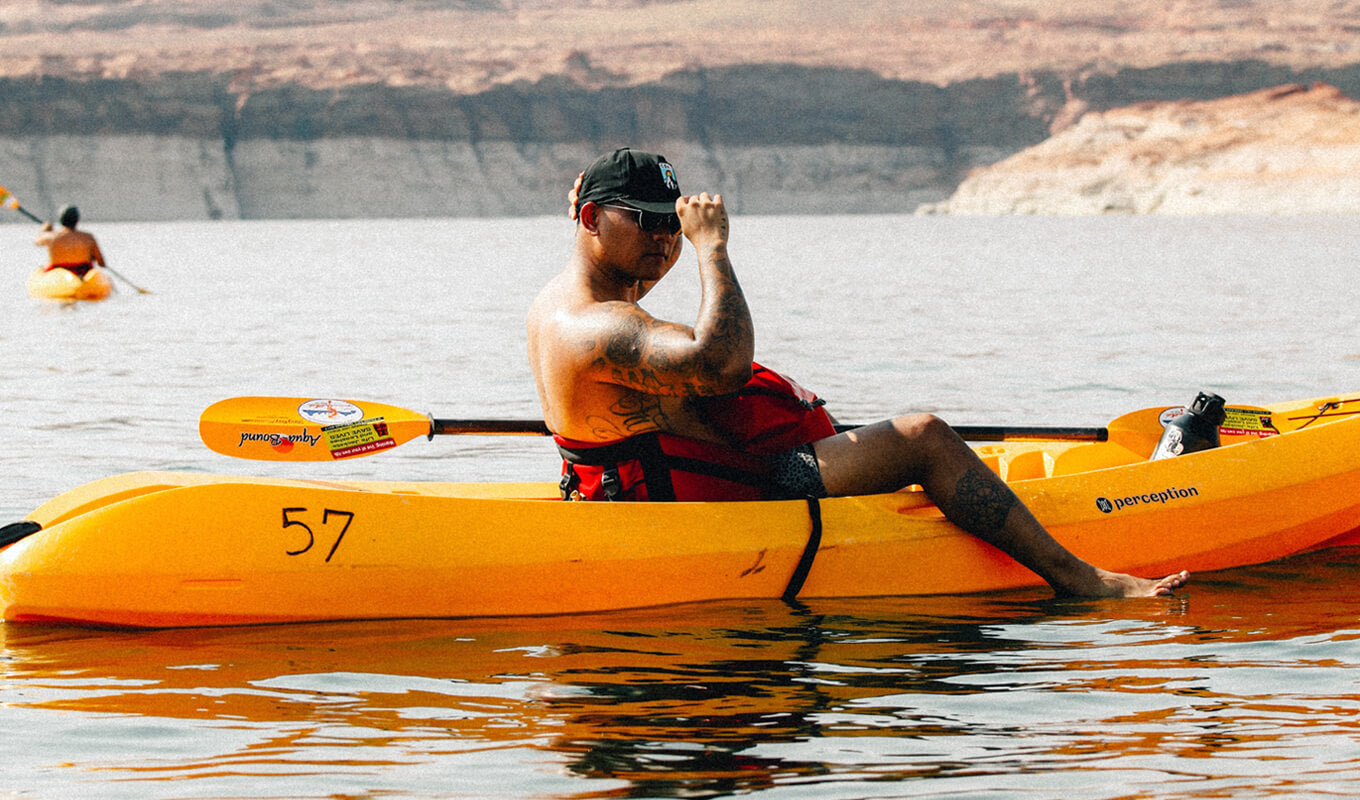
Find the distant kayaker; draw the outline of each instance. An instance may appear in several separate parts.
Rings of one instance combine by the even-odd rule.
[[[1059,594],[1085,596],[1166,596],[1189,579],[1184,571],[1154,581],[1102,570],[1078,558],[1053,539],[1004,482],[940,418],[927,414],[903,416],[836,434],[814,396],[775,373],[753,366],[754,332],[751,314],[728,256],[729,220],[721,195],[681,195],[674,168],[663,156],[623,149],[597,159],[580,177],[572,204],[577,223],[571,260],[534,299],[527,317],[528,353],[546,422],[564,456],[563,495],[588,499],[668,499],[691,500],[821,497],[892,492],[918,483],[952,523],[1007,553],[1046,580]],[[697,251],[702,296],[694,325],[656,319],[637,303],[675,265],[686,238]]]
[[[96,265],[104,268],[105,260],[93,235],[76,229],[81,215],[77,207],[68,205],[61,208],[59,212],[60,229],[55,229],[50,221],[44,223],[34,244],[48,248],[49,264],[46,269],[66,269],[81,278]]]

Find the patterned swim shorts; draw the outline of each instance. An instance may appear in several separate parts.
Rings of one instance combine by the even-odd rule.
[[[810,497],[825,498],[827,495],[812,444],[806,443],[771,457],[769,461],[772,468],[771,480],[787,499]]]

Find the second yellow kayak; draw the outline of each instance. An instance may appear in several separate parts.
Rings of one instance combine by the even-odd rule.
[[[110,295],[113,289],[112,283],[105,270],[95,267],[87,272],[83,278],[66,269],[61,268],[51,269],[40,268],[30,275],[27,282],[27,290],[31,297],[43,299],[96,301],[105,299]]]

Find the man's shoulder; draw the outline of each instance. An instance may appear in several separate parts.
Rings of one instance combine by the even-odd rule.
[[[595,343],[611,338],[623,331],[635,331],[639,324],[636,306],[622,301],[606,301],[572,306],[559,307],[544,317],[540,328],[551,330],[555,338],[568,342]]]
[[[639,305],[629,300],[595,298],[578,288],[559,284],[548,284],[532,301],[529,312],[530,317],[546,320],[575,321],[585,323],[608,324],[611,320],[621,316],[630,316],[642,311]]]

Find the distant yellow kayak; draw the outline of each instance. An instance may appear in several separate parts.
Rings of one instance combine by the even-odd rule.
[[[632,503],[562,502],[555,483],[413,483],[282,479],[140,471],[109,477],[66,492],[1,530],[0,610],[3,620],[107,626],[161,627],[366,619],[569,614],[712,600],[875,596],[981,592],[1043,585],[1037,576],[991,546],[959,530],[919,491],[806,501]],[[1225,433],[1222,446],[1162,460],[1147,460],[1158,440],[1157,425],[1141,435],[1100,442],[1004,442],[976,447],[983,461],[999,473],[1057,539],[1078,555],[1105,568],[1156,578],[1176,569],[1211,570],[1256,564],[1322,548],[1360,544],[1360,398],[1354,395],[1266,406],[1271,435]]]
[[[112,283],[105,270],[95,267],[87,272],[83,278],[66,269],[59,268],[51,269],[40,268],[30,275],[27,282],[28,293],[31,297],[45,299],[98,301],[109,296],[113,288]]]

